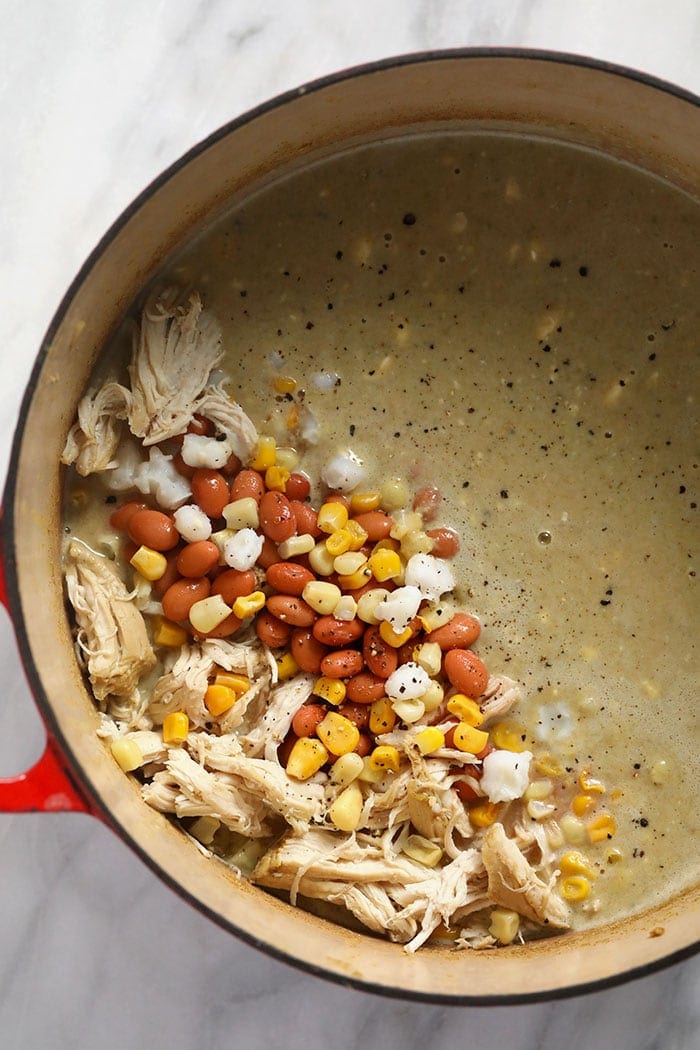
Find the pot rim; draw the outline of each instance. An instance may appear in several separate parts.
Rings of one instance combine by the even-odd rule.
[[[610,988],[659,971],[693,956],[700,950],[700,940],[660,958],[598,979],[549,990],[488,995],[444,994],[399,989],[335,973],[291,955],[232,923],[178,883],[134,838],[103,802],[58,724],[35,663],[23,620],[16,561],[14,508],[18,476],[18,465],[27,415],[49,349],[87,275],[129,221],[155,193],[190,162],[236,130],[301,97],[350,80],[391,69],[446,60],[492,59],[546,62],[586,69],[636,82],[700,107],[700,96],[653,75],[614,63],[568,52],[516,47],[468,47],[411,52],[352,66],[295,87],[257,105],[229,121],[195,144],[151,181],[113,221],[86,258],[61,299],[42,340],[19,409],[2,500],[0,539],[9,609],[24,670],[41,717],[49,733],[50,743],[65,757],[67,768],[86,800],[88,810],[116,833],[171,890],[213,921],[249,945],[293,967],[338,984],[390,998],[457,1006],[513,1005],[570,998]]]

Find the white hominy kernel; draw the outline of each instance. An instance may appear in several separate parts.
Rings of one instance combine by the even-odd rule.
[[[420,720],[425,715],[425,706],[422,699],[413,698],[415,699],[408,699],[394,700],[392,703],[392,708],[399,719],[407,725],[410,725]]]
[[[398,588],[389,594],[374,610],[374,614],[377,620],[387,620],[397,634],[401,634],[406,628],[418,611],[422,598],[421,592],[415,587],[408,586]]]
[[[357,605],[357,616],[365,623],[375,625],[379,622],[376,612],[377,607],[382,604],[390,592],[384,588],[379,587],[368,590],[360,596]]]
[[[220,440],[202,435],[186,434],[182,444],[181,453],[183,461],[189,466],[199,468],[219,469],[225,465],[233,450],[229,440]]]
[[[258,535],[250,527],[241,530],[232,537],[226,540],[224,544],[224,558],[227,565],[240,571],[244,571],[253,567],[261,553],[263,545],[263,537]]]
[[[210,519],[197,505],[187,504],[174,512],[174,524],[182,538],[191,543],[210,538],[212,531]]]
[[[343,595],[336,604],[332,614],[336,619],[348,621],[355,619],[357,612],[357,604],[351,595]]]
[[[229,503],[223,508],[223,514],[228,528],[235,530],[246,528],[256,529],[259,524],[258,502],[252,497],[245,497]]]
[[[348,450],[338,454],[329,461],[321,471],[321,478],[330,489],[342,492],[354,489],[363,481],[366,473],[363,464],[352,451]]]
[[[516,753],[503,750],[498,750],[492,752],[483,759],[483,773],[480,783],[482,790],[491,802],[500,802],[511,801],[522,797],[528,785],[530,763],[533,755],[527,751]]]
[[[430,678],[426,671],[415,662],[410,661],[398,667],[386,680],[385,690],[388,697],[395,700],[408,700],[420,698],[430,686]]]
[[[422,596],[430,600],[438,600],[443,593],[452,590],[455,586],[455,579],[449,564],[444,560],[428,554],[416,554],[409,559],[406,568],[405,579],[407,584],[417,587],[421,592]]]

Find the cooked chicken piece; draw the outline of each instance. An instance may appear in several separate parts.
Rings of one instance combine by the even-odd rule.
[[[518,684],[513,680],[505,676],[490,678],[484,698],[481,703],[481,708],[483,719],[480,729],[508,713],[522,698],[522,693]]]
[[[140,678],[155,665],[156,658],[149,641],[144,620],[112,564],[107,558],[97,554],[81,541],[73,539],[68,546],[65,558],[65,573],[68,596],[73,607],[78,628],[77,643],[86,660],[87,670],[95,697],[102,703],[111,696],[133,699],[136,707],[139,701],[137,686]]]
[[[196,413],[205,417],[215,424],[217,431],[225,436],[236,456],[244,463],[248,461],[255,451],[258,441],[257,431],[253,423],[238,403],[232,400],[221,386],[213,386],[204,391],[194,407]]]
[[[564,929],[569,927],[569,909],[548,885],[539,878],[514,841],[508,838],[501,823],[495,823],[485,831],[482,842],[482,859],[488,875],[488,895],[491,900],[536,922]]]
[[[365,829],[376,830],[389,828],[406,821],[409,816],[407,793],[408,786],[411,781],[411,772],[407,768],[397,774],[386,777],[384,781],[377,785],[373,789],[367,796],[363,810],[361,825]]]
[[[133,434],[143,439],[143,445],[151,445],[183,432],[189,423],[195,410],[194,403],[206,386],[210,373],[222,357],[220,328],[217,321],[203,308],[199,295],[193,292],[185,304],[179,303],[173,289],[150,298],[145,305],[129,368],[131,395],[128,416],[129,426]]]
[[[110,469],[117,465],[116,456],[123,428],[123,421],[127,415],[130,403],[130,393],[126,388],[115,382],[106,384],[98,390],[89,392],[80,401],[77,412],[77,420],[68,432],[61,460],[65,465],[75,464],[77,472],[82,476]]]
[[[446,787],[431,786],[413,781],[409,785],[407,794],[408,812],[412,825],[420,834],[438,844],[452,856],[456,856],[460,851],[453,843],[452,835],[455,830],[464,838],[471,838],[472,832],[471,826],[464,804],[453,789]]]
[[[245,753],[256,756],[262,754],[270,762],[277,762],[277,749],[288,733],[295,714],[311,695],[316,676],[304,673],[300,673],[287,681],[276,686],[270,692],[266,709],[261,713],[251,731],[240,737]]]

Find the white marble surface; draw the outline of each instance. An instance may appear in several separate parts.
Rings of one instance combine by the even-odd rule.
[[[251,106],[319,75],[387,55],[450,46],[506,45],[558,49],[627,64],[700,92],[700,8],[697,0],[402,0],[214,2],[115,0],[0,0],[0,137],[2,156],[0,207],[0,354],[4,370],[0,405],[0,476],[4,476],[20,400],[41,337],[68,283],[98,238],[144,185],[204,135]],[[288,968],[246,947],[176,899],[119,841],[95,821],[79,815],[0,816],[0,1046],[19,1048],[219,1047],[360,1047],[368,1042],[389,1047],[460,1046],[525,1048],[688,1048],[700,1046],[700,958],[611,991],[551,1004],[480,1010],[419,1005],[381,999],[332,985]],[[0,776],[16,772],[41,754],[43,734],[23,679],[10,630],[3,618],[0,629],[3,700],[0,704]]]

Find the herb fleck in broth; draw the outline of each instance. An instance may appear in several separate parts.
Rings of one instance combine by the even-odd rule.
[[[304,455],[304,468],[316,477],[332,450],[351,448],[368,466],[368,485],[399,474],[415,488],[437,483],[444,497],[439,522],[459,529],[462,545],[455,566],[463,603],[481,617],[484,627],[478,650],[486,662],[524,684],[526,700],[517,713],[529,740],[564,767],[572,781],[592,769],[606,784],[619,829],[612,841],[585,848],[602,875],[594,882],[598,913],[574,908],[574,924],[608,921],[668,896],[696,878],[698,824],[692,803],[700,773],[696,708],[698,598],[693,556],[697,530],[697,427],[698,253],[700,214],[698,203],[643,172],[577,148],[515,136],[436,134],[362,147],[285,177],[242,202],[168,266],[166,278],[198,288],[224,328],[225,369],[238,383],[236,395],[260,430],[287,442],[286,419],[295,406],[310,410],[321,426],[322,442]],[[296,379],[296,391],[273,393],[279,375]]]

